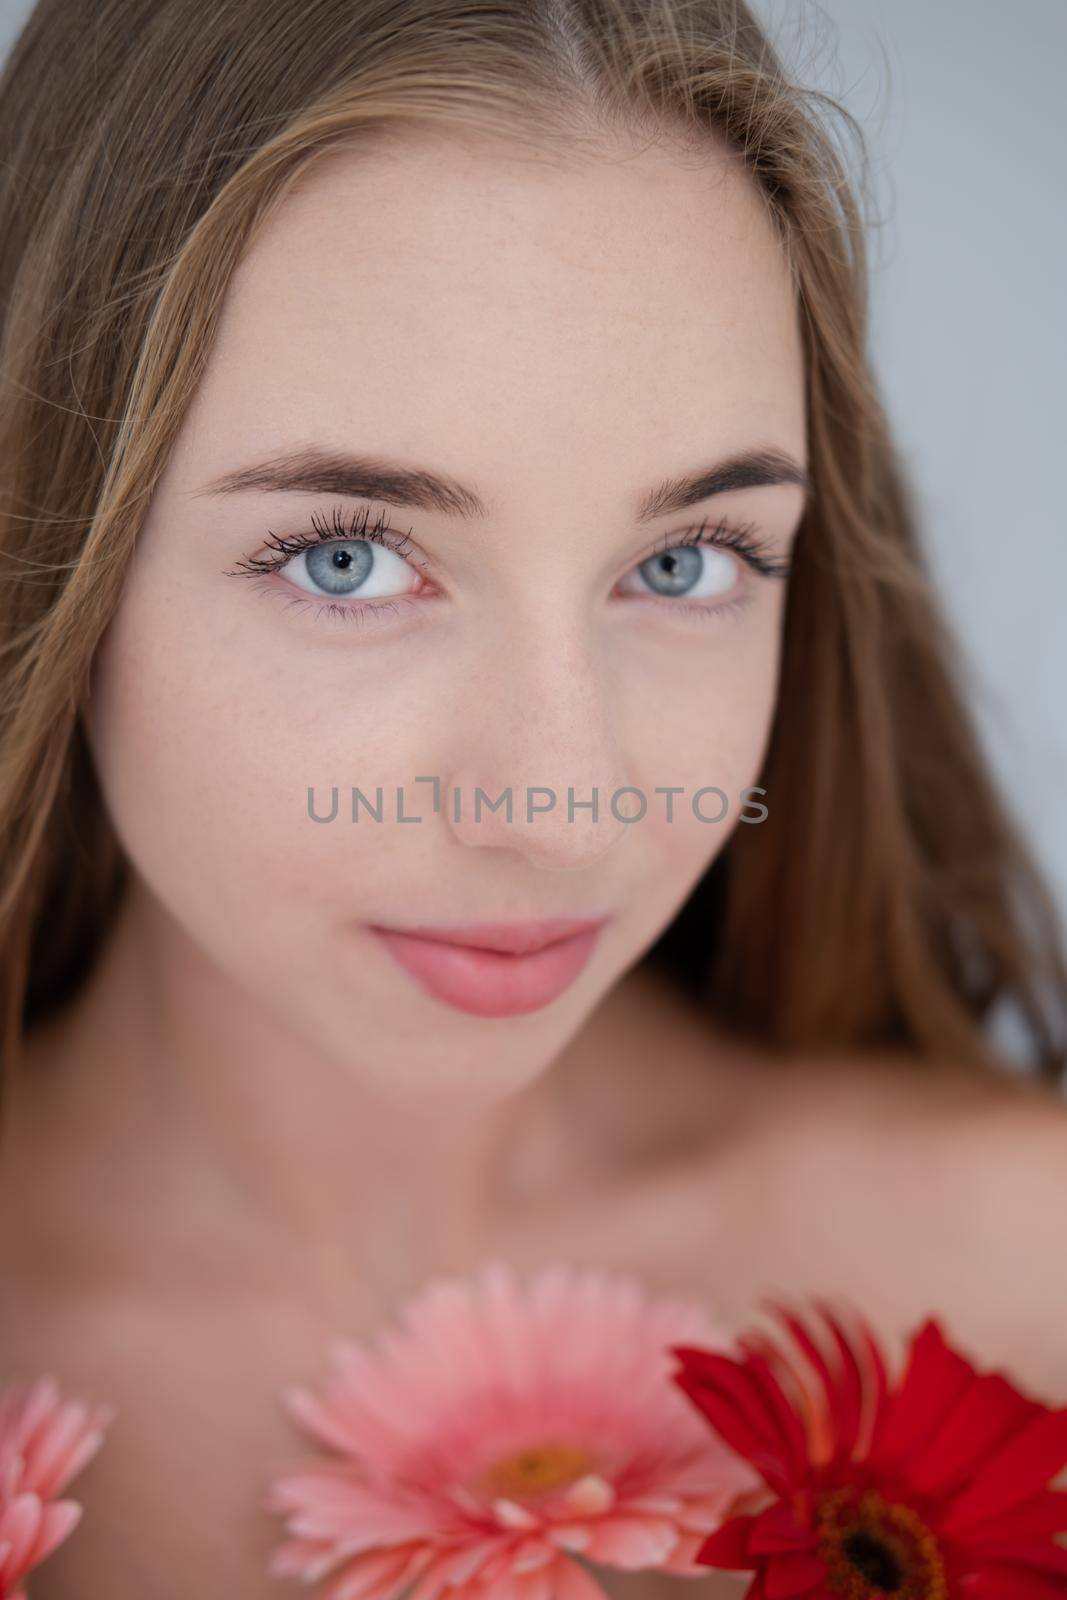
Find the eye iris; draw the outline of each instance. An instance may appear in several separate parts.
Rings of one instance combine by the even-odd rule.
[[[321,545],[304,553],[307,573],[319,587],[332,594],[348,594],[364,582],[373,564],[373,553],[368,541],[347,541],[343,544]]]
[[[642,563],[639,569],[646,582],[660,594],[673,595],[684,592],[701,577],[703,565],[703,554],[693,546],[683,547],[679,546],[662,552]]]

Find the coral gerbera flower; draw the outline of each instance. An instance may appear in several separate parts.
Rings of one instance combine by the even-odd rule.
[[[81,1507],[76,1501],[55,1499],[96,1452],[114,1415],[112,1408],[61,1399],[55,1380],[46,1376],[30,1384],[13,1383],[0,1392],[0,1600],[26,1600],[22,1581],[66,1539],[81,1517]]]
[[[711,1435],[669,1381],[671,1341],[698,1338],[716,1348],[731,1347],[698,1305],[681,1300],[649,1300],[630,1279],[551,1266],[522,1290],[504,1263],[490,1262],[474,1287],[462,1280],[436,1279],[400,1312],[401,1327],[381,1334],[376,1351],[346,1341],[336,1348],[334,1374],[318,1395],[296,1388],[285,1395],[291,1414],[336,1455],[277,1479],[267,1496],[267,1509],[287,1514],[289,1540],[274,1553],[269,1572],[313,1581],[330,1578],[323,1600],[430,1600],[447,1589],[448,1600],[588,1600],[604,1595],[583,1561],[621,1568],[657,1568],[693,1576],[704,1574],[692,1556],[742,1493],[760,1484],[748,1465]]]
[[[778,1308],[785,1343],[755,1333],[740,1340],[741,1358],[685,1346],[672,1347],[683,1367],[672,1376],[718,1434],[752,1461],[773,1499],[748,1514],[732,1517],[704,1543],[696,1558],[707,1566],[755,1573],[746,1600],[1046,1600],[1067,1595],[1067,1548],[1053,1537],[1067,1530],[1067,1495],[1050,1486],[1067,1461],[1067,1412],[1028,1398],[998,1371],[979,1372],[946,1341],[935,1319],[927,1320],[911,1339],[902,1378],[891,1387],[880,1346],[862,1320],[851,1333],[823,1306],[806,1320]]]

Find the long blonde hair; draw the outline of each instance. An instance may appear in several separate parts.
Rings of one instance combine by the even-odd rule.
[[[995,791],[960,691],[957,651],[930,589],[909,494],[867,359],[867,268],[862,211],[839,132],[863,159],[863,132],[841,105],[793,82],[742,0],[225,0],[39,0],[0,78],[0,741],[0,985],[4,1064],[14,1059],[27,1029],[65,1003],[88,975],[129,872],[99,793],[80,722],[94,651],[114,611],[145,509],[204,367],[230,274],[266,214],[319,155],[398,123],[471,130],[567,154],[613,130],[663,130],[698,150],[710,138],[742,154],[792,271],[805,341],[811,496],[798,536],[786,612],[779,696],[761,783],[777,801],[760,827],[739,827],[652,952],[725,1023],[778,1050],[881,1048],[986,1067],[997,1064],[987,1025],[994,1001],[1007,1000],[1025,1024],[1034,1063],[1051,1075],[1064,1065],[1067,977],[1056,907]]]

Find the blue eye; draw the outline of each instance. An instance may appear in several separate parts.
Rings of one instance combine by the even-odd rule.
[[[323,542],[302,551],[277,569],[299,588],[322,597],[343,598],[350,596],[371,599],[397,596],[411,591],[417,575],[408,562],[383,544],[359,539]]]
[[[658,552],[641,563],[634,571],[653,593],[663,597],[708,598],[729,592],[736,579],[737,563],[725,550],[706,545],[680,544]]]

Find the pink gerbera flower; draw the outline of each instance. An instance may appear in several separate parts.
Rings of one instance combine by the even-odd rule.
[[[296,1419],[335,1454],[277,1479],[266,1500],[269,1510],[288,1515],[288,1536],[269,1564],[272,1575],[328,1581],[322,1600],[430,1600],[447,1589],[448,1600],[591,1600],[604,1594],[582,1560],[625,1569],[656,1568],[687,1576],[707,1576],[693,1558],[709,1533],[759,1480],[736,1453],[713,1436],[670,1380],[669,1345],[699,1342],[720,1350],[732,1347],[697,1304],[675,1299],[651,1300],[628,1278],[551,1266],[521,1290],[505,1263],[489,1262],[473,1284],[436,1279],[400,1312],[399,1326],[380,1335],[373,1351],[345,1341],[336,1348],[334,1373],[317,1394],[290,1389],[285,1400]]]
[[[81,1517],[80,1504],[55,1498],[94,1455],[114,1414],[111,1408],[61,1399],[55,1381],[46,1375],[31,1384],[15,1383],[0,1391],[0,1600],[26,1600],[22,1581],[66,1539]]]

